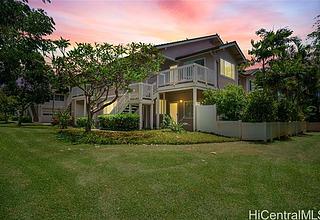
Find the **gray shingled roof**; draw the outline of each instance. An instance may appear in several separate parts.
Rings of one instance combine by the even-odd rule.
[[[182,40],[176,41],[160,44],[154,46],[157,47],[161,47],[170,46],[174,44],[184,43],[190,41],[194,41],[201,40],[203,39],[217,37],[222,43],[222,41],[219,35],[217,34],[212,34],[214,35],[210,35],[199,37],[193,38],[187,39],[189,38]]]

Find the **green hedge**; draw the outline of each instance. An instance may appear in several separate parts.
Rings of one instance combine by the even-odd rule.
[[[76,127],[85,128],[87,124],[87,117],[80,117],[76,119]],[[91,124],[91,126],[94,124],[92,119]]]
[[[31,116],[22,116],[21,121],[23,123],[32,123],[32,119]],[[13,121],[18,121],[19,119],[19,117],[17,116],[11,116],[10,120],[11,119]]]
[[[139,115],[137,114],[116,114],[112,115],[102,115],[98,117],[98,120],[100,129],[110,130],[119,131],[126,131],[135,130],[139,129]]]

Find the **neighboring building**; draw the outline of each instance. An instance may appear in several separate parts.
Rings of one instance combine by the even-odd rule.
[[[196,130],[196,122],[195,113],[196,105],[200,103],[203,97],[203,91],[207,89],[219,88],[223,88],[228,84],[236,84],[240,81],[238,72],[237,65],[246,61],[245,57],[238,45],[235,41],[224,44],[218,34],[207,36],[162,44],[156,46],[162,53],[165,59],[160,72],[154,74],[142,83],[131,84],[130,87],[133,91],[124,93],[113,105],[107,107],[96,115],[103,114],[130,112],[137,112],[140,116],[140,128],[159,128],[164,114],[170,114],[175,121],[186,123],[186,129],[191,130]],[[71,102],[71,113],[74,118],[86,115],[85,100],[80,89],[76,88],[72,88],[68,103],[64,103],[67,107]],[[112,93],[109,98],[112,99]]]
[[[247,70],[243,73],[240,73],[239,76],[239,85],[241,85],[246,92],[250,92],[254,90],[254,86],[255,86],[254,82],[256,74],[259,70],[258,68],[254,69]]]
[[[31,109],[29,109],[29,112],[32,117],[33,121],[36,122],[36,121],[44,123],[49,123],[52,121],[52,117],[56,112],[63,111],[67,108],[70,103],[72,97],[67,94],[65,94],[55,93],[52,99],[42,104],[36,105],[35,108],[35,113],[38,117],[38,119],[34,118],[32,112],[31,114]]]

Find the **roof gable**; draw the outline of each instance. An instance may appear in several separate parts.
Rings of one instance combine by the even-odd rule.
[[[240,48],[236,42],[237,41],[232,41],[234,42],[231,42],[214,47],[208,48],[201,50],[199,50],[189,54],[184,54],[186,55],[176,57],[176,60],[188,58],[193,56],[211,52],[211,51],[215,51],[223,49],[227,49],[231,51],[229,52],[234,56],[241,62],[246,62],[246,59]]]

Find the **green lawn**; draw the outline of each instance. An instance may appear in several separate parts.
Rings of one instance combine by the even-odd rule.
[[[301,209],[320,209],[320,134],[314,133],[284,141],[269,144],[237,142],[191,145],[150,145],[98,145],[80,144],[74,145],[57,139],[56,130],[48,127],[18,127],[0,125],[0,219],[146,219],[248,219],[248,209],[268,209],[272,211],[295,211]]]

